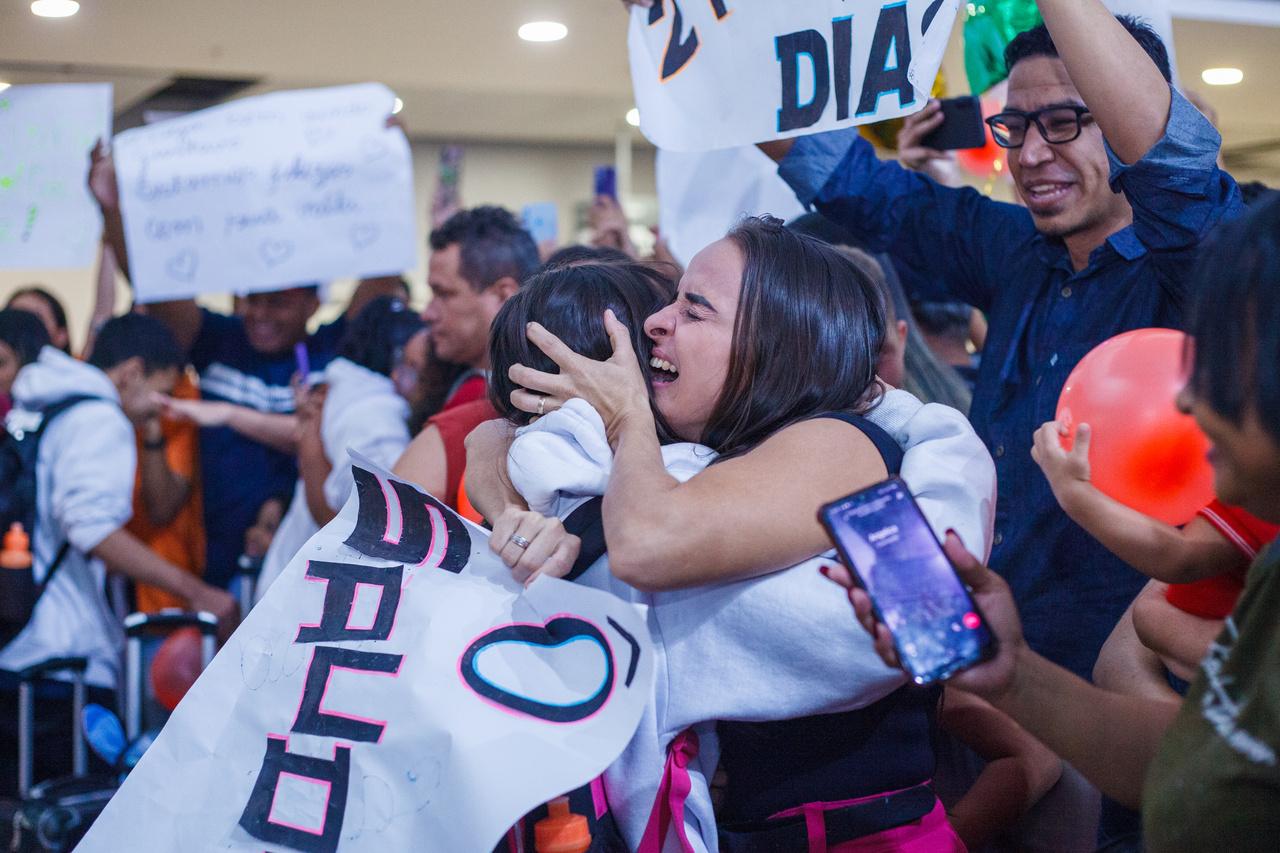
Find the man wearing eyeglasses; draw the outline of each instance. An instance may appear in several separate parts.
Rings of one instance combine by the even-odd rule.
[[[952,189],[878,158],[853,129],[763,145],[801,200],[860,235],[873,251],[889,252],[914,299],[964,301],[986,312],[990,325],[970,417],[995,457],[1000,488],[991,565],[1010,582],[1021,610],[1028,642],[1037,652],[1087,678],[1103,642],[1145,580],[1066,518],[1030,455],[1034,430],[1054,417],[1057,399],[1070,370],[1093,347],[1118,333],[1146,326],[1181,327],[1188,278],[1203,241],[1214,225],[1242,210],[1235,182],[1215,165],[1220,139],[1211,124],[1171,87],[1167,53],[1153,30],[1128,18],[1116,19],[1096,0],[1039,0],[1045,26],[1022,34],[1008,46],[1009,86],[1006,108],[989,120],[998,142],[1008,150],[1009,169],[1025,208],[988,199],[970,188]],[[926,114],[921,129],[940,120]]]

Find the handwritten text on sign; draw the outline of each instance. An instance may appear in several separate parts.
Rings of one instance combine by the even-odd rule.
[[[51,84],[13,86],[0,92],[0,268],[81,268],[89,266],[97,259],[102,217],[87,189],[88,154],[96,140],[110,138],[112,110],[112,88],[110,84]]]
[[[402,131],[384,126],[395,102],[393,92],[376,83],[334,88],[275,93],[239,101],[119,134],[114,146],[131,272],[140,301],[188,297],[199,293],[260,291],[345,277],[399,273],[417,265],[411,155]]]
[[[788,0],[656,0],[651,8],[633,10],[629,37],[632,76],[643,133],[660,148],[679,151],[726,148],[906,115],[923,107],[941,62],[958,6],[958,0]]]
[[[594,779],[628,743],[652,690],[653,662],[646,628],[639,611],[611,595],[546,578],[523,591],[489,549],[487,535],[427,495],[362,461],[352,469],[357,492],[341,513],[305,546],[197,682],[84,842],[85,851],[262,850],[266,846],[302,851],[491,850],[505,830],[537,804]]]

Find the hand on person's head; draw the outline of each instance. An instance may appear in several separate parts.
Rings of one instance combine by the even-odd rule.
[[[955,532],[948,532],[944,542],[944,550],[960,578],[968,587],[997,643],[997,651],[993,658],[962,671],[947,680],[948,684],[993,700],[1012,686],[1017,657],[1025,646],[1021,624],[1011,592],[1006,582],[969,553]],[[845,588],[857,619],[872,638],[876,652],[888,666],[902,668],[888,628],[877,620],[870,597],[856,584],[847,566],[822,566],[823,575]]]
[[[490,540],[490,547],[512,571],[513,579],[527,586],[538,576],[563,577],[568,574],[577,558],[581,545],[580,538],[568,533],[559,519],[516,507],[508,507],[494,522]]]
[[[932,98],[924,109],[905,118],[903,125],[897,135],[897,150],[899,162],[906,168],[916,171],[923,171],[931,163],[937,161],[949,162],[954,158],[950,153],[927,147],[923,143],[923,139],[943,124],[944,118],[940,101]]]
[[[575,353],[557,337],[538,323],[529,323],[527,334],[530,341],[560,367],[559,374],[544,373],[520,364],[512,365],[508,372],[509,378],[524,389],[511,392],[511,403],[522,411],[540,415],[554,411],[573,398],[582,398],[597,411],[604,422],[610,442],[615,442],[619,427],[627,418],[640,414],[651,417],[648,390],[627,329],[609,309],[604,314],[604,324],[614,349],[609,360],[597,361]]]
[[[1061,439],[1068,434],[1067,424],[1055,420],[1044,424],[1035,432],[1031,456],[1044,473],[1058,502],[1065,508],[1072,508],[1092,486],[1090,466],[1088,456],[1091,439],[1091,429],[1088,424],[1081,424],[1077,427],[1071,452],[1062,448]]]
[[[103,210],[112,211],[119,208],[119,194],[115,169],[112,155],[103,140],[99,139],[90,153],[90,167],[87,180],[89,190]]]
[[[201,427],[215,427],[227,425],[231,414],[231,404],[218,401],[192,400],[174,398],[165,396],[161,401],[164,415],[168,418],[191,421]]]
[[[236,598],[226,591],[203,583],[202,589],[192,597],[189,603],[192,610],[212,613],[218,620],[218,634],[220,642],[225,642],[238,626],[240,615],[239,603]]]

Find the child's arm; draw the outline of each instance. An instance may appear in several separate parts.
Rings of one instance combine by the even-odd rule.
[[[1211,645],[1222,631],[1224,621],[1204,618],[1182,611],[1167,601],[1164,595],[1165,585],[1149,582],[1133,605],[1133,620],[1136,633],[1145,646],[1155,652],[1176,675],[1185,680],[1191,680]]]
[[[1234,546],[1205,520],[1198,517],[1181,529],[1165,524],[1128,507],[1105,495],[1091,484],[1088,456],[1091,434],[1088,424],[1078,426],[1071,452],[1064,451],[1059,440],[1065,429],[1058,421],[1045,423],[1036,433],[1032,455],[1049,481],[1055,497],[1067,515],[1118,557],[1149,577],[1168,583],[1185,583],[1210,577],[1241,566],[1244,558]]]
[[[965,743],[988,762],[969,790],[952,808],[949,815],[952,826],[970,850],[978,849],[998,833],[1012,826],[1054,786],[1061,775],[1062,765],[1059,758],[1009,717],[975,695],[946,688],[939,721],[942,728]]]

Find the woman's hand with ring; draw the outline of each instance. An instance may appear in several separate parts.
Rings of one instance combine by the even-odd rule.
[[[608,360],[597,361],[575,353],[556,336],[537,323],[529,323],[527,337],[561,368],[558,374],[541,372],[523,365],[513,365],[509,370],[509,378],[525,390],[512,391],[511,403],[522,411],[538,414],[554,411],[572,398],[582,398],[598,412],[604,422],[611,442],[615,439],[620,425],[626,418],[639,414],[651,417],[648,389],[627,329],[611,311],[605,311],[604,321],[614,352]]]
[[[547,517],[535,512],[508,506],[494,522],[489,546],[512,571],[515,580],[526,585],[539,575],[564,578],[571,570],[578,556],[581,545],[580,538],[565,531],[560,519]]]

